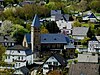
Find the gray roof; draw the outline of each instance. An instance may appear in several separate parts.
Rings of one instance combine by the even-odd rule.
[[[10,47],[6,50],[14,50],[23,51],[21,50],[25,51],[26,55],[31,55],[32,54],[32,50],[28,48],[24,47],[20,45],[16,45],[12,47]]]
[[[61,14],[61,10],[51,10],[51,17],[52,15]]]
[[[31,26],[33,26],[39,28],[40,26],[40,22],[39,18],[37,14],[36,13]]]
[[[75,48],[75,46],[73,45],[66,45],[63,47],[68,48]]]
[[[29,75],[29,69],[27,67],[23,66],[24,67],[21,67],[15,70],[20,70],[23,74],[24,75]]]
[[[62,43],[66,44],[70,42],[70,39],[63,34],[41,34],[41,43]]]
[[[87,63],[79,63],[75,64],[72,64],[69,70],[69,74],[67,75],[99,75],[99,70],[100,72],[99,68],[99,64],[95,64]]]
[[[98,55],[96,54],[92,55],[94,54],[78,54],[78,62],[83,62],[94,63],[98,63]]]
[[[3,42],[15,42],[14,39],[9,36],[0,36],[0,40],[1,44]]]
[[[87,33],[89,29],[90,28],[84,27],[74,27],[72,31],[72,35],[87,35]]]

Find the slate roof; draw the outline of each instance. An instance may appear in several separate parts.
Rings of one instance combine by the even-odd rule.
[[[25,36],[28,44],[31,43],[31,34],[26,34]]]
[[[93,13],[87,18],[96,18],[96,17]]]
[[[51,17],[52,15],[61,14],[61,10],[51,10]]]
[[[9,36],[0,36],[0,40],[1,44],[3,42],[15,42],[14,39]]]
[[[68,21],[69,19],[69,15],[68,14],[62,15],[64,14],[55,14],[54,17],[55,15],[55,20],[58,21],[59,20],[63,20]]]
[[[99,65],[100,64],[96,64],[86,63],[78,63],[76,64],[72,64],[69,70],[69,74],[67,75],[99,75],[99,70],[100,72]]]
[[[92,63],[98,63],[98,55],[96,53],[95,55],[89,54],[78,54],[78,62],[79,62]]]
[[[37,14],[36,13],[31,26],[33,26],[37,28],[41,27],[40,26],[40,22],[39,18]]]
[[[15,70],[20,70],[23,74],[24,75],[29,75],[29,69],[26,67],[24,66]]]
[[[51,55],[55,57],[62,66],[66,66],[67,64],[67,63],[63,56],[59,54],[53,54],[55,55]]]
[[[41,34],[41,43],[62,43],[66,44],[72,41],[71,40],[71,39],[63,34]],[[25,37],[26,35],[26,39],[28,43],[29,45],[31,41],[31,34],[26,34]]]
[[[41,43],[62,43],[66,44],[70,42],[70,41],[68,37],[64,37],[66,36],[63,34],[41,34]]]
[[[50,57],[54,57],[62,66],[66,66],[67,64],[67,62],[61,54],[51,54],[46,60],[43,64],[45,64],[45,63]]]
[[[74,27],[72,30],[72,35],[87,35],[87,33],[89,29],[90,28],[84,27]]]
[[[65,21],[69,21],[69,14],[65,14],[64,16],[63,14],[63,17]]]
[[[21,50],[25,51],[26,55],[28,55],[32,54],[32,50],[28,48],[24,47],[20,45],[16,45],[12,47],[10,47],[6,50],[18,50],[23,51]]]
[[[4,1],[5,0],[0,0],[0,1]]]

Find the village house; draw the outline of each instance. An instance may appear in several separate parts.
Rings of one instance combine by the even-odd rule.
[[[50,56],[49,55],[49,59],[48,57],[45,62],[44,62],[42,67],[43,71],[43,74],[47,74],[50,70],[58,70],[56,69],[60,70],[61,69],[62,70],[65,66],[66,68],[67,63],[66,60],[61,56],[63,55],[58,54],[54,54]]]
[[[0,36],[0,42],[3,46],[7,47],[11,47],[15,45],[16,41],[12,38],[9,36]]]
[[[4,53],[7,55],[5,61],[6,62],[8,63],[6,64],[11,64],[12,66],[7,67],[10,68],[12,67],[13,69],[20,68],[20,67],[32,64],[32,59],[33,61],[32,56],[32,51],[28,48],[26,48],[20,45],[15,45],[15,46],[7,48],[6,52]]]
[[[84,40],[83,39],[88,36],[88,34],[89,28],[87,27],[73,27],[72,32],[72,36],[75,41],[74,40],[76,46],[77,45],[79,44],[80,45],[82,44],[78,41],[80,40]]]
[[[98,54],[86,53],[82,53],[84,54],[78,54],[78,63],[74,64],[71,65],[69,69],[69,74],[67,75],[99,75],[100,67],[99,69],[98,58]]]

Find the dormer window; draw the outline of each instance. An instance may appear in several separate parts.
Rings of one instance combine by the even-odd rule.
[[[46,38],[43,39],[46,40]]]
[[[54,40],[57,40],[55,37]]]

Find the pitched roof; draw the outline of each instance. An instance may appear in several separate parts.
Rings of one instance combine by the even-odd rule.
[[[69,21],[69,14],[65,14],[64,16],[63,14],[63,17],[65,21]]]
[[[78,62],[83,62],[94,63],[98,63],[98,55],[96,53],[95,55],[91,54],[78,54]]]
[[[59,54],[53,54],[55,55],[51,55],[55,57],[62,66],[66,66],[67,64],[67,63],[63,56]]]
[[[51,10],[51,17],[52,15],[61,14],[61,10]]]
[[[39,28],[40,26],[40,22],[39,18],[37,14],[36,13],[31,26],[33,26]]]
[[[0,1],[4,1],[5,0],[0,0]]]
[[[84,27],[74,27],[72,31],[72,35],[87,35],[87,33],[89,29],[90,28]]]
[[[93,13],[87,18],[96,18],[96,17]]]
[[[31,34],[25,34],[26,39],[28,44],[31,43]]]
[[[9,36],[0,36],[0,42],[15,42],[14,39]]]
[[[29,75],[29,69],[27,67],[23,66],[24,67],[21,67],[15,70],[20,70],[23,74],[24,75]]]
[[[25,51],[26,55],[31,55],[32,54],[32,50],[28,48],[24,47],[20,45],[16,45],[12,47],[10,47],[6,50],[16,50],[23,51],[21,50]]]
[[[100,36],[96,36],[96,38],[100,43]]]
[[[69,38],[62,34],[41,34],[41,43],[65,43],[66,44],[70,42]]]
[[[99,68],[99,64],[95,64],[85,63],[79,63],[75,64],[72,64],[69,70],[69,74],[67,75],[99,75],[99,70],[100,72]]]

